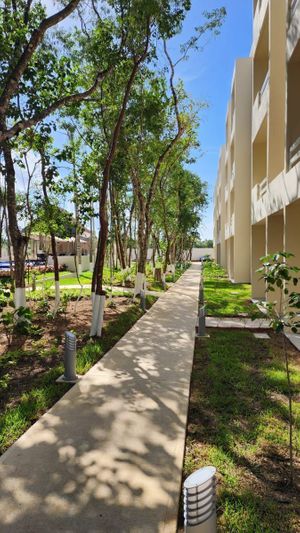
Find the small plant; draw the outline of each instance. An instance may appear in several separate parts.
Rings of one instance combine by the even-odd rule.
[[[1,319],[1,323],[3,324],[5,332],[9,346],[11,343],[13,331],[23,335],[34,334],[38,334],[41,332],[36,327],[32,325],[32,311],[28,308],[22,306],[17,309],[12,311],[8,311],[2,314]]]
[[[49,303],[48,298],[44,297],[37,303],[37,312],[43,314],[48,312],[50,307]]]
[[[67,319],[67,313],[68,305],[72,298],[72,295],[67,293],[63,293],[61,297],[60,304],[57,310],[56,314],[63,314],[66,322]]]
[[[117,307],[117,306],[116,302],[112,299],[110,299],[107,304],[107,307],[112,309],[116,309]]]
[[[297,333],[300,327],[300,293],[296,292],[295,289],[299,282],[300,267],[292,266],[287,261],[295,256],[286,252],[278,252],[260,259],[264,265],[256,271],[262,274],[262,278],[266,284],[266,293],[278,291],[279,296],[278,300],[264,302],[263,304],[266,314],[270,321],[270,325],[276,333],[283,333],[282,337],[283,341],[282,345],[282,349],[285,365],[287,382],[289,413],[289,447],[290,469],[290,484],[294,485],[294,467],[293,434],[294,421],[293,410],[293,387],[291,381],[290,366],[286,342],[286,337],[284,333],[285,328],[290,329],[293,333]]]

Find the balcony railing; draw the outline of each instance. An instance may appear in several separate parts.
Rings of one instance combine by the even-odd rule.
[[[260,106],[265,92],[269,85],[270,76],[269,71],[268,71],[265,78],[261,88],[258,94],[258,105]]]
[[[229,222],[225,224],[225,239],[227,239],[234,235],[235,225],[235,218],[234,214],[232,214]]]
[[[255,11],[255,16],[257,16],[262,6],[262,1],[264,0],[258,0],[257,3]]]
[[[231,176],[230,181],[230,192],[233,189],[235,177],[235,163],[232,168]]]
[[[231,235],[233,235],[235,230],[235,216],[236,215],[232,214],[231,219]]]
[[[298,137],[294,143],[290,146],[289,151],[289,167],[290,169],[297,164],[300,160],[300,137]]]
[[[297,7],[298,1],[299,0],[291,0],[291,2],[289,8],[288,20],[289,24],[290,25],[294,16]]]
[[[268,180],[269,179],[265,178],[259,183],[259,188],[258,195],[259,193],[259,198],[262,198],[266,193],[267,195],[268,189]]]
[[[225,188],[225,203],[228,199],[229,193],[228,185],[226,185]]]

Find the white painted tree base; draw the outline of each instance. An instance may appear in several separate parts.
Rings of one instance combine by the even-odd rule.
[[[145,290],[145,277],[144,273],[137,272],[139,273],[136,274],[135,281],[134,293],[133,296],[134,298],[141,293],[142,290]]]
[[[15,308],[16,310],[21,307],[26,307],[26,292],[25,288],[16,288],[15,291],[14,296],[14,300]]]
[[[106,298],[105,295],[102,295],[94,294],[94,297],[92,296],[93,307],[92,320],[90,332],[90,337],[96,336],[96,335],[100,337],[102,332],[105,303]]]
[[[175,273],[175,265],[173,264],[169,264],[168,266],[167,264],[167,268],[166,272],[170,273],[174,275]]]
[[[101,337],[103,324],[104,311],[106,298],[105,295],[101,295],[100,298],[99,310],[98,317],[97,331],[96,333],[98,337]]]
[[[59,281],[55,281],[55,308],[57,309],[59,307],[60,303],[60,286]]]

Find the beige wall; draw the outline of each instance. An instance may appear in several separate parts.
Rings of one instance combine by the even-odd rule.
[[[252,226],[251,259],[251,273],[252,293],[252,297],[256,299],[264,298],[265,291],[265,287],[264,282],[260,279],[260,275],[256,272],[261,266],[260,258],[266,254],[266,229],[265,224],[259,224],[255,226]]]
[[[216,252],[221,264],[227,269],[232,280],[236,282],[250,282],[250,246],[251,192],[251,138],[252,62],[251,58],[237,59],[232,82],[231,98],[228,105],[226,124],[226,145],[222,148],[219,161],[218,178],[215,193],[215,242]]]

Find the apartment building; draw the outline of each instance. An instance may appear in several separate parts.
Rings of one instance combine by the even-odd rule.
[[[218,178],[215,193],[215,232],[216,254],[220,262],[228,271],[230,278],[236,282],[250,282],[250,225],[251,213],[249,200],[251,188],[251,133],[252,91],[252,58],[243,58],[236,61],[231,90],[231,96],[228,106],[226,120],[226,144],[222,148],[219,161]]]
[[[222,145],[220,152],[217,181],[214,196],[214,234],[215,256],[217,263],[221,265],[225,268],[227,267],[225,248],[225,184],[226,180],[225,171],[225,158],[226,146]]]
[[[264,284],[256,272],[260,264],[259,260],[263,255],[281,250],[289,251],[295,254],[295,263],[300,265],[300,107],[299,103],[300,85],[300,0],[253,0],[253,42],[250,56],[252,60],[251,105],[252,110],[251,123],[251,155],[250,159],[251,189],[247,202],[251,209],[249,228],[250,238],[250,278],[252,285],[252,295],[255,299],[264,297]],[[235,215],[235,223],[240,224],[243,216],[246,224],[249,215],[240,210],[240,220]],[[233,259],[239,263],[240,257],[238,253]],[[239,142],[237,137],[236,150]],[[249,123],[245,123],[246,130]]]

